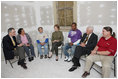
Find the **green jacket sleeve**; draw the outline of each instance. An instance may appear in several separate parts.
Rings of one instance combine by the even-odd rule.
[[[61,39],[58,41],[63,41],[63,33],[61,32],[60,31],[61,35]]]
[[[54,32],[52,33],[52,37],[51,41],[54,41]]]

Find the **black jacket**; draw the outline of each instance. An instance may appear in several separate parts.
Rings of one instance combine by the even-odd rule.
[[[86,47],[86,49],[93,50],[95,47],[97,43],[98,37],[96,34],[92,33],[89,39],[88,40]],[[84,41],[87,35],[85,32],[84,34],[80,42],[80,43]]]
[[[7,36],[4,36],[2,42],[3,46],[3,50],[4,54],[6,60],[13,59],[14,57],[14,51],[13,53],[14,48],[18,47],[17,46],[16,37],[14,35],[13,40],[15,41],[16,45],[14,47],[12,41],[9,35],[5,35]]]

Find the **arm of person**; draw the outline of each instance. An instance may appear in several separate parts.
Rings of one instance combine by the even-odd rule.
[[[40,40],[36,40],[36,41],[39,45],[41,43]]]
[[[45,43],[47,43],[49,39],[47,37],[45,40]]]
[[[79,44],[79,43],[81,39],[78,39],[77,41],[72,44],[75,45]]]
[[[7,40],[9,39],[4,38],[3,39],[2,44],[3,42],[3,47],[10,51],[15,49],[14,48],[14,47],[10,45],[9,41]]]
[[[97,54],[102,55],[108,55],[112,52],[106,51],[97,51],[96,55]]]
[[[89,48],[87,49],[95,47],[97,43],[98,37],[97,36],[95,37],[94,38],[91,44],[87,45],[86,44],[86,48]]]
[[[61,33],[61,39],[58,41],[63,41],[64,39],[62,31]]]

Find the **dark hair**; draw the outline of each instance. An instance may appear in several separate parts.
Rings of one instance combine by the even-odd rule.
[[[104,30],[105,28],[105,30],[110,32],[111,36],[115,38],[115,32],[112,33],[112,28],[108,26],[103,28]]]
[[[19,28],[18,30],[18,34],[21,34],[21,32],[23,29],[24,28]]]
[[[75,24],[76,27],[77,25],[77,23],[73,22],[72,25]]]
[[[60,29],[59,25],[57,24],[55,24],[54,27],[58,27],[56,28]]]
[[[9,33],[10,31],[11,33],[11,31],[16,29],[13,28],[9,28],[8,31],[8,35]]]
[[[39,27],[38,30],[41,29],[43,29],[43,27]]]

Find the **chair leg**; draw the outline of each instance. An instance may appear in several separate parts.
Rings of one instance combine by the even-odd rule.
[[[8,60],[12,68],[13,68],[13,66],[10,60]]]
[[[115,62],[115,58],[114,60],[114,75],[116,78],[116,67],[115,64],[116,66]]]
[[[62,57],[62,53],[63,49],[61,47],[61,59]]]
[[[95,63],[93,63],[90,69],[91,70],[94,64]]]
[[[38,58],[39,56],[39,51],[38,53]]]

